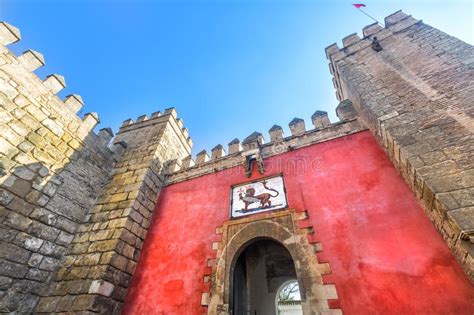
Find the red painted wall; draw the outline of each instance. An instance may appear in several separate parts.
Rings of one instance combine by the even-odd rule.
[[[266,175],[284,173],[290,208],[309,211],[309,224],[316,230],[312,240],[323,244],[323,251],[317,254],[320,261],[330,263],[332,274],[324,277],[326,283],[335,283],[339,297],[339,304],[345,314],[474,314],[474,290],[440,236],[426,217],[414,196],[393,167],[370,133],[366,131],[265,159]],[[203,283],[207,260],[213,256],[211,243],[218,240],[214,230],[229,218],[229,186],[248,180],[239,167],[169,186],[162,191],[151,227],[124,308],[124,314],[202,314],[205,309],[200,306],[201,293],[206,287]],[[252,179],[260,177],[254,173]]]

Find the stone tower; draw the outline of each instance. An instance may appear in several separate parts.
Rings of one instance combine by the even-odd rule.
[[[341,50],[335,43],[325,49],[330,62],[329,67],[332,74],[337,97],[340,101],[347,99],[351,100],[358,114],[375,136],[401,174],[423,205],[424,209],[472,280],[474,276],[473,244],[474,238],[474,108],[472,98],[474,91],[473,76],[474,52],[471,45],[446,34],[399,11],[385,18],[385,29],[374,23],[363,29],[363,39],[356,34],[345,36]],[[376,41],[382,50],[373,48]]]
[[[110,129],[106,128],[95,134],[92,130],[99,121],[97,114],[91,113],[81,118],[76,114],[83,105],[82,98],[74,93],[62,101],[56,94],[66,86],[63,76],[53,74],[42,80],[33,71],[45,64],[43,55],[30,49],[20,56],[16,56],[4,46],[20,40],[20,31],[8,23],[0,23],[0,29],[0,172],[0,270],[0,290],[4,291],[0,303],[0,312],[31,312],[36,305],[37,312],[87,311],[113,312],[119,310],[135,267],[157,197],[163,184],[163,173],[175,166],[173,161],[182,159],[190,154],[192,143],[187,130],[173,108],[147,116],[140,116],[136,121],[126,120],[115,137]]]
[[[362,308],[369,313],[402,313],[471,314],[474,290],[451,253],[455,256],[472,282],[473,278],[474,202],[474,129],[472,100],[474,51],[471,46],[399,11],[385,18],[385,28],[375,24],[364,27],[362,39],[355,33],[343,39],[343,49],[331,44],[326,50],[339,104],[336,109],[340,122],[331,123],[326,112],[316,111],[311,117],[313,127],[307,128],[304,119],[294,118],[288,125],[291,135],[284,135],[282,127],[275,125],[269,130],[269,143],[257,130],[241,142],[236,138],[229,143],[227,154],[222,145],[214,146],[209,155],[205,149],[191,158],[192,141],[173,108],[125,121],[116,135],[109,128],[93,131],[99,120],[96,112],[78,116],[84,100],[74,93],[61,100],[56,94],[67,86],[63,77],[54,73],[41,80],[33,71],[46,64],[42,55],[30,49],[18,57],[5,47],[21,39],[19,30],[8,23],[0,23],[0,312],[139,314],[226,314],[245,307],[262,313],[275,308],[277,292],[288,280],[296,281],[301,290],[303,314],[358,314]],[[439,236],[430,219],[446,242]]]
[[[113,141],[113,145],[123,147],[123,153],[112,169],[107,183],[103,188],[89,214],[88,221],[81,225],[72,241],[70,251],[55,276],[48,297],[41,298],[35,310],[39,312],[86,311],[94,311],[102,313],[116,313],[120,310],[137,263],[158,196],[164,183],[164,173],[169,172],[177,160],[181,160],[190,154],[192,145],[191,141],[181,119],[177,118],[177,112],[171,107],[162,114],[158,112],[152,114],[150,118],[141,115],[134,123],[131,119],[125,121]]]

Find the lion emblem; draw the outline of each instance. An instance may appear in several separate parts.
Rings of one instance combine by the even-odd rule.
[[[276,190],[267,186],[267,182],[265,180],[261,182],[263,186],[266,190],[276,193],[277,194],[266,193],[262,193],[255,196],[255,188],[251,187],[246,187],[245,191],[239,192],[239,199],[242,200],[245,205],[241,212],[247,212],[250,204],[256,203],[260,203],[260,208],[271,208],[271,202],[270,198],[278,197],[279,192]]]

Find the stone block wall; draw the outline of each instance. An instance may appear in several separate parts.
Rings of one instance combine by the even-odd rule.
[[[171,167],[169,167],[166,176],[166,186],[179,182],[234,167],[238,165],[243,165],[247,156],[257,153],[263,158],[277,155],[300,148],[342,137],[346,135],[357,133],[367,129],[364,125],[360,123],[352,104],[350,101],[340,102],[336,109],[338,118],[341,120],[334,123],[330,123],[327,112],[317,111],[312,116],[312,120],[314,127],[306,129],[304,120],[300,118],[295,118],[288,124],[292,133],[289,137],[284,135],[282,127],[274,124],[268,131],[268,141],[266,141],[262,133],[254,132],[247,137],[242,142],[242,146],[238,138],[233,139],[228,145],[227,155],[223,147],[220,143],[212,149],[210,158],[206,150],[199,152],[194,160],[190,155],[181,160],[172,161]],[[244,168],[239,169],[243,172]]]
[[[87,223],[82,225],[73,239],[70,253],[55,276],[52,291],[48,296],[41,299],[35,311],[44,313],[73,311],[80,312],[84,311],[115,314],[120,312],[146,236],[157,198],[163,184],[163,173],[168,170],[169,161],[183,158],[191,153],[191,145],[187,131],[182,125],[182,121],[176,117],[176,111],[168,108],[163,115],[156,113],[149,119],[144,116],[139,117],[136,123],[130,120],[126,120],[114,140],[116,146],[122,145],[124,153],[113,169],[111,177],[101,194],[97,202],[90,212],[90,218]]]
[[[43,55],[30,49],[18,57],[5,47],[21,39],[19,30],[6,23],[0,24],[0,312],[82,312],[119,313],[137,263],[161,187],[244,164],[247,156],[252,153],[265,158],[362,131],[368,126],[424,206],[426,211],[472,280],[474,276],[474,136],[473,107],[470,98],[474,91],[473,76],[474,51],[470,46],[400,12],[385,18],[386,28],[373,24],[363,29],[363,39],[353,34],[343,40],[344,47],[330,46],[326,51],[338,98],[343,101],[336,110],[341,121],[331,125],[325,112],[317,112],[311,117],[315,128],[307,131],[303,120],[296,118],[289,124],[292,135],[285,137],[280,126],[270,128],[270,143],[265,143],[261,134],[252,135],[241,143],[237,138],[230,143],[227,156],[222,145],[215,146],[210,157],[205,150],[198,155],[195,163],[190,155],[192,141],[174,109],[125,121],[114,139],[110,129],[103,129],[96,135],[92,130],[99,121],[97,114],[90,113],[81,118],[76,114],[83,105],[80,95],[72,94],[61,100],[56,94],[66,87],[64,77],[54,74],[41,80],[33,71],[45,64]]]
[[[20,40],[20,31],[8,23],[0,23],[0,181],[0,312],[92,312],[119,313],[138,258],[163,180],[163,173],[171,170],[176,163],[191,153],[192,142],[187,130],[173,108],[147,116],[140,116],[136,121],[126,120],[115,137],[110,129],[103,129],[96,135],[92,130],[99,121],[97,113],[86,114],[82,119],[76,114],[83,105],[82,97],[74,94],[61,101],[56,94],[65,87],[65,79],[59,75],[51,75],[42,81],[33,71],[45,63],[41,53],[30,50],[17,57],[5,46]]]
[[[107,180],[115,157],[106,145],[112,134],[102,130],[100,138],[91,131],[98,122],[97,114],[92,113],[80,118],[76,113],[82,106],[82,98],[77,95],[70,95],[63,101],[55,94],[65,86],[64,78],[54,74],[42,80],[32,71],[45,64],[42,55],[31,50],[17,57],[4,46],[20,40],[20,31],[7,23],[0,23],[0,143],[0,312],[31,312],[41,296],[47,295],[50,281],[66,253],[78,227],[88,219],[88,211],[95,202],[101,188]]]
[[[385,28],[375,24],[364,27],[362,40],[356,33],[345,38],[341,49],[334,44],[325,49],[330,62],[330,69],[338,98],[351,100],[360,118],[369,127],[420,201],[431,220],[440,232],[470,278],[474,280],[474,136],[474,108],[472,98],[474,91],[473,77],[474,49],[469,45],[399,11],[385,18]],[[375,37],[382,50],[376,48]]]

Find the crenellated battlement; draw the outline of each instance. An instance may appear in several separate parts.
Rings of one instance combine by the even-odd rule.
[[[385,27],[382,27],[379,23],[375,23],[365,26],[362,31],[364,37],[361,39],[357,33],[350,34],[342,39],[343,47],[340,49],[336,42],[325,48],[327,58],[337,60],[366,47],[372,42],[368,41],[376,35],[379,40],[391,35],[396,32],[408,27],[421,21],[415,19],[410,15],[406,14],[400,10],[384,18],[385,20]]]
[[[301,190],[301,207],[311,208],[310,200],[303,197],[304,184],[291,178],[298,169],[286,171],[277,164],[281,162],[289,166],[305,155],[318,164],[318,175],[312,179],[324,179],[326,169],[340,177],[339,182],[332,175],[328,181],[337,184],[326,189],[352,184],[344,178],[352,163],[360,163],[359,178],[352,176],[362,191],[379,194],[387,176],[395,175],[380,158],[381,151],[354,138],[370,139],[368,132],[351,138],[347,136],[370,129],[410,187],[470,277],[474,279],[472,264],[473,241],[472,202],[468,197],[474,188],[471,104],[473,47],[415,19],[399,10],[385,18],[385,26],[374,23],[363,28],[361,36],[355,33],[342,38],[342,49],[336,43],[325,48],[339,103],[335,110],[340,121],[331,123],[325,111],[315,111],[310,120],[296,117],[287,124],[290,134],[286,135],[280,125],[272,125],[267,134],[255,131],[246,137],[230,141],[227,146],[220,144],[191,156],[192,140],[184,123],[174,108],[125,120],[115,136],[110,127],[93,132],[99,121],[97,113],[79,114],[85,103],[79,94],[70,94],[63,99],[57,95],[67,87],[65,78],[57,73],[41,78],[34,72],[46,64],[44,56],[31,48],[16,56],[7,46],[21,40],[20,29],[0,21],[0,195],[2,247],[0,258],[3,298],[0,302],[0,312],[41,313],[83,312],[119,314],[155,212],[173,224],[163,225],[165,233],[181,227],[180,214],[186,214],[186,224],[193,224],[204,217],[222,219],[220,215],[193,212],[192,206],[208,212],[213,209],[194,188],[201,185],[183,185],[184,189],[162,188],[168,185],[229,169],[211,178],[221,188],[210,191],[219,192],[226,188],[218,179],[226,177],[226,185],[243,182],[246,176],[256,178],[256,173],[269,175],[283,171],[291,194]],[[329,157],[321,166],[317,155],[333,144],[318,145],[336,139],[335,146],[345,148],[336,160]],[[314,269],[323,275],[330,272],[325,262]],[[359,160],[345,161],[344,151],[360,156]],[[202,193],[208,194],[209,178],[202,178]],[[166,215],[168,200],[180,211]],[[400,191],[390,190],[390,200],[395,201]],[[365,183],[376,176],[381,178],[380,184]],[[355,191],[351,187],[345,194],[353,200]],[[204,278],[207,287],[214,278],[207,274]],[[261,209],[272,210],[269,203],[262,203]],[[216,260],[213,255],[206,266],[212,267]],[[219,201],[214,209],[221,211],[223,202]],[[313,249],[322,251],[319,239]],[[163,190],[165,195],[159,203],[158,198]],[[221,250],[215,241],[211,248]],[[371,155],[373,162],[365,163]]]
[[[282,127],[274,124],[268,131],[270,141],[266,143],[265,138],[262,133],[256,131],[245,138],[242,142],[237,138],[228,143],[228,147],[227,152],[221,144],[216,145],[211,151],[210,156],[205,149],[198,153],[195,160],[188,156],[185,160],[195,162],[190,166],[198,165],[228,156],[238,154],[244,151],[256,148],[257,146],[270,145],[277,142],[287,140],[329,127],[331,124],[329,120],[327,112],[321,111],[316,111],[311,117],[315,129],[306,130],[305,121],[300,118],[294,118],[288,125],[292,135],[285,137]],[[183,169],[190,167],[188,162],[183,163]]]
[[[42,79],[38,77],[34,71],[46,65],[44,55],[32,49],[27,50],[18,57],[5,46],[21,41],[21,33],[19,29],[5,22],[0,22],[0,83],[2,87],[2,92],[17,105],[36,112],[32,113],[54,133],[58,136],[62,136],[66,132],[77,133],[80,142],[91,132],[99,122],[98,113],[89,113],[81,117],[76,114],[83,107],[84,103],[80,95],[70,94],[62,101],[57,94],[66,88],[66,79],[60,74],[51,74]]]
[[[379,43],[383,43],[383,40],[390,36],[419,22],[421,22],[399,10],[385,18],[385,27],[382,27],[379,23],[375,23],[365,26],[362,31],[363,35],[361,39],[357,33],[350,34],[342,39],[343,47],[341,48],[335,43],[325,48],[326,56],[330,61],[329,66],[330,73],[334,76],[333,80],[333,84],[336,90],[336,96],[339,101],[343,100],[348,97],[342,94],[341,84],[337,70],[337,62],[355,54],[373,45],[374,39]]]
[[[12,296],[18,294],[18,284],[24,287],[25,299],[4,299],[0,304],[0,312],[10,312],[31,313],[40,295],[45,294],[52,277],[68,250],[77,230],[86,220],[101,190],[106,184],[113,168],[125,152],[126,144],[121,142],[108,146],[114,134],[110,128],[102,129],[97,135],[92,131],[99,122],[98,113],[86,113],[81,117],[76,113],[85,105],[80,95],[72,94],[61,100],[56,94],[66,88],[66,81],[62,75],[52,74],[42,80],[34,71],[45,65],[45,60],[42,54],[31,49],[16,57],[6,46],[21,40],[20,30],[7,23],[0,21],[0,204],[4,218],[15,218],[9,223],[2,218],[2,234],[6,231],[6,222],[10,233],[10,252],[6,255],[0,255],[0,263],[10,265],[13,260],[18,269],[3,269],[3,275],[9,284],[2,289]],[[31,256],[38,258],[34,264],[27,258]],[[20,252],[23,258],[15,258]]]
[[[122,124],[118,132],[114,142],[122,141],[131,137],[133,138],[136,132],[145,128],[153,130],[152,134],[159,133],[168,126],[175,134],[183,147],[187,152],[191,152],[193,143],[187,128],[185,128],[183,119],[179,118],[175,108],[168,108],[162,113],[159,111],[153,113],[149,116],[147,115],[141,115],[134,120],[132,119],[126,119]],[[140,142],[135,139],[134,143],[139,144]],[[152,135],[149,133],[145,133],[149,137]],[[131,141],[125,140],[128,144]]]
[[[20,40],[21,38],[21,34],[19,29],[12,25],[6,22],[0,22],[0,43],[4,46],[14,43]]]
[[[44,55],[30,49],[18,57],[4,46],[18,41],[21,37],[18,29],[7,23],[0,23],[0,105],[0,204],[4,210],[4,216],[16,219],[10,225],[21,238],[13,240],[14,246],[6,261],[16,262],[24,271],[20,281],[28,281],[28,286],[36,286],[38,281],[44,282],[44,289],[50,289],[48,298],[38,300],[44,293],[27,291],[30,303],[15,304],[15,300],[8,300],[8,305],[0,303],[0,311],[10,311],[31,312],[36,305],[39,312],[51,312],[51,300],[69,301],[78,292],[70,285],[72,281],[84,288],[90,299],[96,298],[97,284],[77,273],[84,264],[76,257],[102,256],[102,249],[92,255],[89,246],[74,246],[79,242],[100,242],[90,246],[97,249],[102,238],[97,234],[107,234],[109,244],[114,244],[101,259],[101,264],[114,266],[125,258],[122,251],[115,252],[124,238],[130,239],[129,231],[115,224],[117,220],[124,222],[126,227],[134,226],[133,254],[126,257],[135,265],[160,188],[164,185],[162,179],[164,173],[179,169],[182,159],[191,154],[192,142],[187,129],[174,108],[169,108],[164,111],[125,120],[115,137],[111,128],[103,128],[96,134],[92,131],[99,122],[98,113],[86,113],[81,117],[77,114],[85,104],[82,97],[76,94],[70,94],[62,101],[57,94],[66,88],[66,79],[58,74],[51,74],[42,79],[33,71],[45,65]],[[15,252],[32,251],[41,253],[45,263],[32,265],[28,259],[19,260],[14,257]],[[18,276],[12,272],[9,281],[8,294],[16,294]],[[102,281],[107,275],[98,271],[93,277],[96,283]],[[39,243],[38,249],[27,246],[25,242]],[[52,275],[59,267],[62,273],[53,279]],[[123,301],[118,295],[116,299]]]
[[[361,120],[369,128],[417,197],[470,278],[474,279],[472,251],[474,245],[469,237],[473,230],[472,209],[458,197],[473,189],[472,174],[468,170],[472,170],[473,153],[469,141],[472,137],[472,83],[472,64],[474,50],[472,46],[402,12],[398,11],[386,17],[384,28],[376,23],[363,27],[363,39],[353,33],[342,40],[343,47],[333,44],[326,48],[326,54],[330,62],[329,66],[338,100],[350,99]],[[344,115],[344,105],[339,110]],[[456,148],[455,154],[450,148]]]
[[[124,132],[127,131],[141,128],[158,123],[165,120],[169,119],[171,116],[175,121],[178,127],[182,130],[183,134],[189,137],[187,129],[183,126],[184,124],[182,119],[177,117],[177,113],[175,108],[168,108],[162,113],[159,111],[152,113],[149,118],[146,114],[139,116],[134,120],[130,118],[123,121],[123,122],[120,128],[120,132]]]
[[[306,125],[304,120],[300,118],[295,118],[288,123],[291,135],[285,137],[282,127],[274,124],[268,131],[269,140],[267,143],[262,133],[255,131],[245,138],[242,142],[237,138],[228,143],[227,152],[221,144],[216,145],[209,153],[205,150],[200,151],[194,159],[190,156],[185,157],[182,161],[173,163],[173,167],[169,168],[168,183],[172,183],[184,180],[241,164],[243,159],[247,153],[257,149],[262,150],[264,157],[283,153],[297,148],[332,139],[360,131],[366,129],[357,121],[355,112],[350,101],[343,101],[337,108],[337,114],[341,121],[333,123],[330,122],[327,112],[321,111],[316,111],[311,117],[314,128],[307,130]]]

